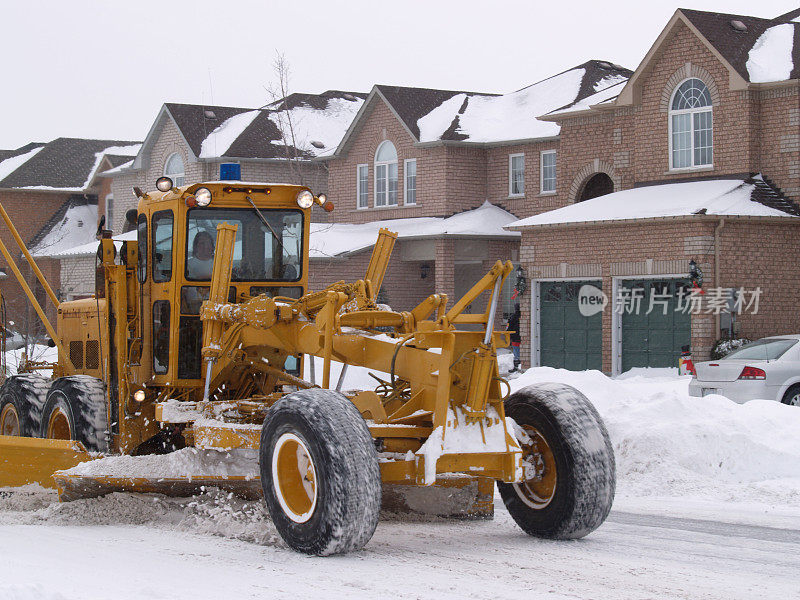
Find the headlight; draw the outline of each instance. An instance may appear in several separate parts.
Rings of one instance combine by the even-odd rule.
[[[167,192],[171,190],[174,186],[173,181],[168,177],[164,176],[157,179],[156,183],[156,187],[159,191],[163,192]]]
[[[134,400],[138,402],[142,402],[144,401],[146,396],[144,391],[142,390],[137,390],[134,394]]]
[[[207,188],[201,187],[196,190],[195,193],[196,204],[199,206],[204,207],[209,205],[212,199],[212,195],[211,191]]]
[[[313,205],[314,199],[313,195],[309,190],[303,190],[297,194],[297,204],[303,209],[308,209]]]

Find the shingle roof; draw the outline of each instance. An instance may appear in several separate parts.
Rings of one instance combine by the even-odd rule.
[[[420,131],[417,124],[418,120],[448,100],[455,96],[463,94],[468,97],[477,96],[492,97],[500,94],[473,92],[441,90],[437,89],[380,85],[375,86],[389,103],[400,118],[416,138],[420,138]],[[447,139],[463,139],[463,137],[451,134]]]
[[[112,140],[102,140],[67,138],[59,138],[43,145],[41,150],[0,181],[0,188],[31,188],[76,191],[82,191],[89,184],[89,180],[99,161],[98,155],[111,148],[126,146],[135,146],[139,142]],[[14,152],[19,155],[23,149],[31,150],[40,144],[30,144]]]
[[[769,28],[784,23],[790,23],[792,18],[797,16],[794,11],[773,19],[767,19],[749,16],[684,9],[679,10],[705,38],[746,81],[751,81],[746,65],[749,53],[760,36]],[[791,79],[800,78],[800,24],[792,23],[795,29],[792,56],[794,67],[790,75]],[[738,30],[732,25],[732,21],[739,21],[745,25],[746,31]]]
[[[225,139],[225,148],[215,148],[212,152],[214,158],[224,157],[262,159],[285,158],[286,150],[283,145],[281,131],[276,121],[284,111],[305,111],[323,119],[329,116],[330,123],[323,128],[337,138],[336,129],[342,129],[337,139],[329,142],[328,152],[333,150],[349,124],[352,116],[344,115],[347,122],[342,126],[330,125],[334,120],[341,120],[338,104],[354,103],[351,112],[354,116],[366,97],[365,93],[336,90],[330,90],[319,94],[295,93],[257,109],[252,108],[194,105],[169,103],[165,105],[195,156],[201,156],[203,144],[215,130],[225,125],[230,118],[250,112],[260,111],[251,121],[242,123],[243,129],[235,132],[233,139]],[[313,136],[314,132],[302,132],[297,141],[299,155],[307,159],[321,154],[310,142],[317,138],[305,139],[309,134]],[[298,118],[295,127],[303,129],[302,118]]]

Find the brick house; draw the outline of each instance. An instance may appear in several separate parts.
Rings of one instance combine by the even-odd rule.
[[[129,159],[129,154],[138,150],[138,143],[126,141],[59,138],[48,143],[32,143],[17,149],[0,151],[0,200],[54,291],[63,298],[72,297],[61,285],[61,264],[48,256],[54,251],[93,239],[96,228],[97,198],[102,192],[103,184],[97,176],[101,169],[111,167]],[[7,276],[0,280],[0,288],[6,301],[9,319],[14,321],[16,329],[27,331],[30,323],[33,331],[39,331],[38,318],[34,315],[22,290],[4,260],[0,257],[1,267]],[[41,304],[47,309],[51,318],[55,316],[55,311],[47,299],[44,290],[30,271],[9,231],[4,225],[0,230],[0,235]]]
[[[454,301],[470,288],[497,259],[518,261],[518,240],[496,228],[498,220],[508,223],[531,213],[530,205],[550,206],[550,172],[554,175],[559,126],[535,119],[540,114],[577,103],[598,91],[626,80],[631,71],[604,61],[592,61],[506,95],[375,85],[329,162],[329,194],[338,208],[331,214],[333,232],[338,224],[367,224],[380,220],[385,226],[400,232],[399,243],[382,289],[386,299],[397,310],[407,310],[434,291],[447,293]],[[317,290],[339,279],[362,277],[369,257],[367,250],[327,257],[317,256],[312,264],[311,287]],[[444,231],[422,234],[407,226],[421,218],[447,219],[455,216],[465,220],[477,219],[469,234]],[[511,298],[513,278],[507,279],[502,312],[508,313],[513,305]],[[548,172],[543,189],[538,188],[542,163]],[[523,160],[526,149],[542,160]],[[494,218],[479,226],[491,208]]]
[[[800,190],[800,25],[790,22],[800,11],[769,19],[678,9],[628,81],[600,92],[571,107],[540,116],[540,120],[560,125],[558,174],[548,213],[539,205],[530,206],[530,215],[510,227],[522,233],[521,262],[531,281],[521,326],[531,343],[523,346],[523,358],[529,364],[576,368],[597,368],[616,373],[635,366],[675,366],[680,347],[690,343],[695,359],[707,359],[714,340],[731,333],[751,338],[800,331],[800,316],[793,302],[800,290],[796,257],[800,247],[800,211],[795,203]],[[706,279],[702,287],[736,301],[735,290],[761,288],[760,311],[731,316],[707,313],[684,315],[679,306],[692,261],[699,265]],[[589,318],[580,315],[577,294],[585,283],[602,289],[612,301],[607,309]],[[667,306],[648,314],[631,314],[623,303],[637,289],[646,307],[655,295],[672,294]]]

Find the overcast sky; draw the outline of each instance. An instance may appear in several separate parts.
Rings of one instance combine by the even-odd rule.
[[[800,6],[797,0],[688,0],[679,3],[666,0],[585,0],[512,2],[479,0],[327,1],[89,0],[0,0],[0,61],[3,83],[0,103],[0,149],[16,148],[30,141],[47,141],[62,136],[142,141],[164,101],[257,107],[269,101],[266,89],[276,80],[272,65],[276,52],[284,53],[292,69],[291,91],[318,92],[331,89],[368,92],[374,83],[502,93],[518,89],[593,58],[609,60],[634,70],[678,6],[772,18]]]

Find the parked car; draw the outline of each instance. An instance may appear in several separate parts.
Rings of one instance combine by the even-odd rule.
[[[695,363],[695,373],[688,388],[691,396],[701,397],[711,394],[719,394],[739,403],[754,399],[769,399],[800,407],[800,335],[785,335],[763,338],[745,345],[718,360]]]

